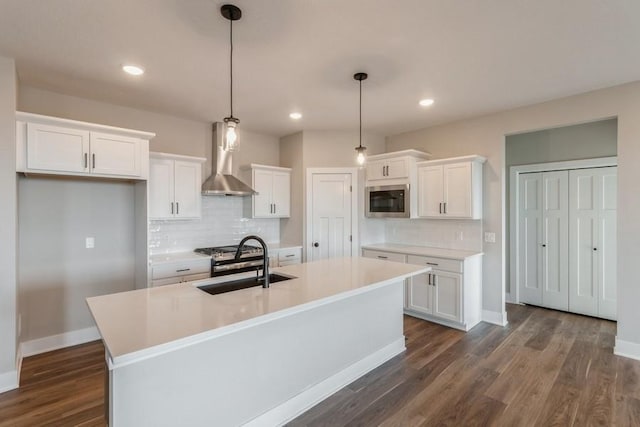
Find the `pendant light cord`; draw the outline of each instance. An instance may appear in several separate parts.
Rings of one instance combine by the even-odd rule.
[[[233,117],[233,32],[232,28],[233,24],[233,20],[231,18],[230,23],[230,117]]]
[[[362,79],[358,82],[360,83],[359,88],[359,147],[362,147]]]

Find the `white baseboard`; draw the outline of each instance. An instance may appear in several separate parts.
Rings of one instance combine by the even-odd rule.
[[[282,425],[300,415],[323,400],[360,377],[406,350],[405,341],[404,337],[394,342],[350,366],[342,371],[313,386],[284,403],[274,408],[245,424],[252,427]]]
[[[498,312],[486,310],[482,310],[482,321],[504,327],[508,324],[507,317],[507,312]]]
[[[27,357],[46,352],[80,344],[100,339],[99,333],[96,327],[84,328],[86,329],[77,330],[24,342],[22,342],[20,348],[22,357]]]
[[[15,371],[11,371],[1,374],[0,375],[0,393],[12,390],[18,388],[19,384],[19,380],[18,371],[14,370]]]
[[[640,360],[640,344],[633,342],[621,340],[616,337],[615,341],[614,354],[625,357],[637,360]]]

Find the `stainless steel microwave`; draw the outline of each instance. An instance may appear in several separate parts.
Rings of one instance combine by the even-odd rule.
[[[380,218],[410,218],[410,198],[409,185],[389,185],[387,186],[374,186],[366,187],[365,194],[365,214],[367,217]]]

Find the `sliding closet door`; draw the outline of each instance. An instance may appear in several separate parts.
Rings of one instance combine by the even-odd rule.
[[[568,171],[556,171],[542,173],[542,237],[541,241],[542,253],[542,264],[541,268],[542,280],[542,306],[566,311],[569,309],[568,266]]]
[[[570,311],[615,320],[617,301],[616,245],[617,181],[617,167],[605,167],[601,168],[575,170],[570,173],[570,300]]]
[[[521,302],[537,305],[542,305],[542,287],[540,281],[542,277],[540,273],[541,263],[540,257],[542,250],[540,243],[542,232],[542,173],[527,173],[520,176],[519,182],[518,219],[519,235],[518,268],[517,276],[519,292],[519,298]]]

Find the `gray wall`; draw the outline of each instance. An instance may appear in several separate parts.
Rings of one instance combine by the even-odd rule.
[[[507,210],[506,215],[506,236],[511,239],[510,226],[510,205],[511,201],[509,171],[511,166],[593,158],[617,156],[617,119],[609,119],[595,122],[506,136],[505,156],[507,169],[506,190],[505,194]],[[506,292],[509,293],[511,289],[510,276],[510,247],[508,243],[505,248],[506,256]]]
[[[0,57],[0,193],[2,197],[2,209],[0,209],[0,388],[14,386],[17,379],[15,371],[16,367],[17,335],[17,314],[16,307],[17,291],[16,268],[16,255],[17,195],[15,165],[15,117],[17,84],[15,70],[15,62],[11,59]]]
[[[613,117],[618,118],[618,195],[618,264],[618,332],[616,339],[640,345],[640,313],[637,309],[640,299],[640,288],[637,284],[637,261],[640,257],[640,224],[637,220],[640,216],[640,198],[634,197],[640,177],[640,102],[640,81],[499,113],[388,137],[386,150],[391,151],[406,148],[416,148],[431,151],[438,157],[477,153],[487,157],[484,176],[484,231],[493,231],[497,233],[495,244],[484,243],[483,280],[483,309],[501,313],[504,309],[505,265],[505,249],[507,240],[504,227],[506,223],[505,194],[506,169],[505,164],[505,135],[595,121]]]
[[[19,256],[20,312],[23,318],[21,342],[95,326],[84,299],[89,297],[134,289],[135,243],[133,238],[135,231],[134,184],[120,181],[100,181],[34,177],[20,177],[19,182]],[[95,249],[85,249],[85,237],[95,237]]]

